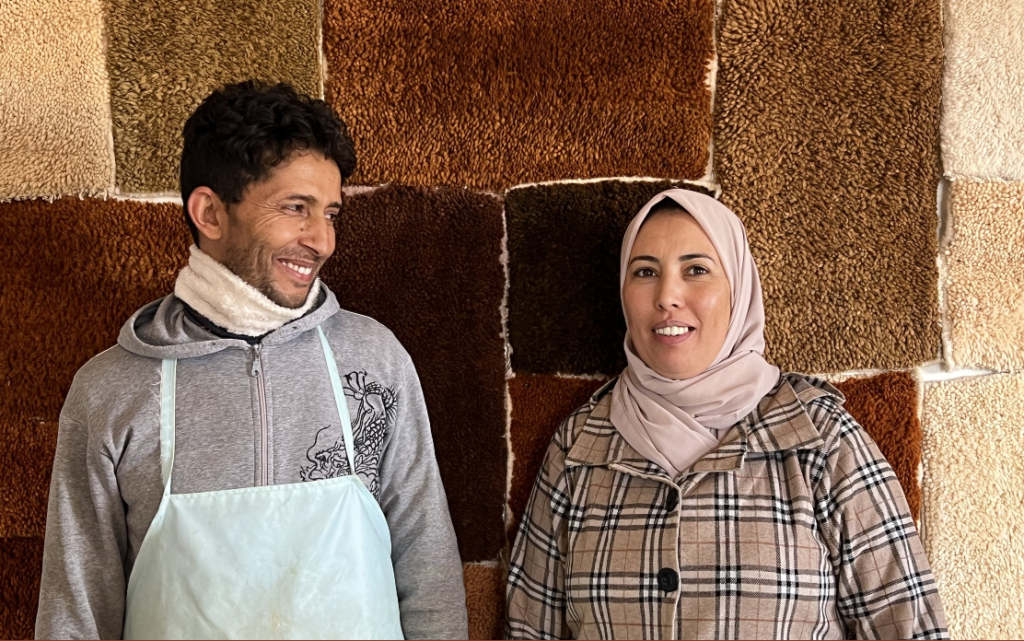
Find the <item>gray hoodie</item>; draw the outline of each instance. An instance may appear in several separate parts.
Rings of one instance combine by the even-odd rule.
[[[121,638],[128,576],[162,497],[159,440],[159,387],[161,358],[177,358],[176,444],[172,492],[191,493],[273,484],[309,482],[348,474],[331,387],[315,327],[322,326],[338,362],[354,430],[356,471],[379,502],[391,530],[393,562],[403,629],[407,638],[467,638],[467,619],[460,558],[434,453],[422,391],[410,357],[390,331],[372,319],[342,310],[330,291],[316,310],[265,336],[259,345],[218,337],[188,318],[181,300],[172,295],[143,307],[124,324],[116,346],[91,359],[77,374],[61,414],[49,501],[40,600],[36,626],[36,638]]]

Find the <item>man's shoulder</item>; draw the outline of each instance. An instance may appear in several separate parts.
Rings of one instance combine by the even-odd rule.
[[[375,361],[385,361],[394,366],[403,367],[410,361],[410,356],[400,341],[388,327],[371,317],[344,309],[341,309],[323,323],[322,327],[333,349],[340,354],[356,354],[362,359],[369,358]]]
[[[160,361],[134,354],[116,345],[91,358],[76,373],[63,410],[62,414],[75,420],[84,421],[98,411],[108,411],[115,406],[127,404],[140,395],[151,396],[150,388],[159,383]]]

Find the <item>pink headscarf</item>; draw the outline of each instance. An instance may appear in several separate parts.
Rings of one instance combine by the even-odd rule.
[[[620,297],[632,248],[641,225],[653,206],[669,198],[692,216],[708,236],[716,249],[731,287],[731,316],[724,344],[712,364],[702,373],[683,381],[663,377],[646,365],[637,353],[627,331],[625,346],[628,365],[618,380],[612,395],[611,421],[629,444],[647,459],[660,465],[674,478],[716,447],[729,428],[750,413],[779,380],[780,370],[763,359],[765,319],[761,286],[757,270],[749,249],[745,229],[738,217],[714,198],[684,189],[673,189],[658,194],[645,205],[626,229],[620,257]]]

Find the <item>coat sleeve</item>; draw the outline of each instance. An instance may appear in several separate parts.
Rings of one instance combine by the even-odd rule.
[[[840,424],[838,443],[829,459],[826,490],[819,499],[819,508],[825,513],[832,563],[836,572],[838,612],[847,629],[848,638],[869,639],[948,639],[947,625],[934,578],[898,478],[867,432],[837,404],[827,411]]]
[[[567,620],[567,600],[565,592],[564,556],[567,552],[567,534],[563,526],[571,504],[564,473],[566,451],[563,446],[565,433],[573,422],[573,414],[558,429],[548,448],[520,525],[512,553],[507,586],[507,616],[506,639],[569,639],[574,637]]]
[[[124,563],[127,546],[127,528],[123,505],[116,479],[114,461],[100,439],[90,436],[90,427],[68,415],[68,406],[73,404],[77,391],[72,389],[59,422],[58,439],[51,480],[45,538],[40,596],[35,632],[36,638],[45,639],[95,638],[102,639],[121,639],[126,590]]]
[[[461,560],[444,490],[436,461],[425,403],[420,383],[411,360],[407,360],[398,390],[396,421],[381,463],[381,506],[388,523],[392,539],[392,558],[399,601],[403,631],[407,639],[465,639],[468,635],[467,614]]]

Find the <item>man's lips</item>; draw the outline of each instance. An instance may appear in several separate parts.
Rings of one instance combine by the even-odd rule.
[[[304,259],[292,258],[281,258],[274,261],[279,265],[296,280],[303,283],[307,283],[312,281],[317,271],[318,266],[317,262]]]

